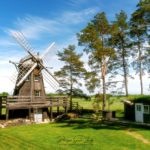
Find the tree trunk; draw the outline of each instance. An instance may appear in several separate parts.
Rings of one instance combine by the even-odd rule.
[[[70,111],[72,111],[72,93],[73,87],[72,74],[72,67],[70,67]]]
[[[142,59],[141,54],[142,56],[141,51],[140,42],[138,45],[139,58],[138,56],[139,62],[139,73],[140,85],[141,91],[141,95],[143,95],[143,78],[141,77],[143,77],[142,64]]]
[[[123,63],[124,76],[125,91],[126,95],[127,97],[128,95],[128,82],[127,78],[126,65]]]
[[[125,91],[127,97],[128,95],[128,85],[127,72],[126,64],[125,55],[125,49],[123,45],[123,42],[122,45],[122,53],[123,65],[123,69],[124,77]]]
[[[72,112],[72,87],[71,85],[70,94],[70,109]]]
[[[104,57],[102,68],[102,75],[103,89],[103,101],[102,110],[105,110],[106,108],[106,83],[105,79],[106,75],[106,58]]]
[[[105,80],[105,76],[102,77],[103,85],[103,101],[102,110],[105,110],[106,106],[106,89]]]

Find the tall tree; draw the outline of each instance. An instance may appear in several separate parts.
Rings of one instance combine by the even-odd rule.
[[[126,96],[128,96],[128,83],[129,67],[128,58],[130,53],[129,52],[130,39],[128,35],[128,31],[129,29],[127,20],[127,16],[125,12],[123,11],[122,11],[118,14],[116,14],[116,19],[113,23],[112,26],[110,42],[111,44],[116,50],[117,59],[115,60],[117,64],[115,67],[117,69],[118,69],[122,68],[124,80],[125,90]]]
[[[84,67],[84,63],[80,60],[82,55],[81,54],[77,54],[75,50],[75,46],[74,45],[70,45],[66,48],[64,48],[63,52],[58,52],[58,56],[60,61],[64,62],[64,66],[58,71],[55,72],[55,75],[59,78],[61,85],[61,86],[64,90],[70,97],[70,109],[72,109],[72,101],[73,89],[74,89],[76,85],[81,85],[80,80],[81,82],[81,77],[83,77],[85,71]]]
[[[150,25],[150,0],[140,0],[138,4],[137,5],[137,9],[134,13],[135,16],[133,17],[136,17],[138,20],[139,18],[144,20],[144,24],[149,25]]]
[[[93,90],[97,87],[101,88],[100,87],[100,83],[102,79],[103,102],[103,110],[105,110],[106,102],[106,78],[108,66],[109,62],[111,58],[114,54],[114,50],[110,47],[107,45],[109,34],[109,23],[104,12],[100,13],[98,13],[94,18],[81,32],[77,34],[79,42],[79,45],[84,46],[86,46],[85,47],[84,51],[88,54],[89,58],[88,63],[91,69],[91,71],[86,73],[87,84],[86,84],[89,90]]]
[[[143,94],[143,78],[144,70],[146,70],[146,66],[148,65],[145,60],[149,59],[146,57],[148,56],[147,53],[146,48],[144,46],[147,39],[147,27],[144,19],[138,16],[138,14],[139,10],[133,13],[130,20],[130,34],[133,41],[132,42],[132,48],[133,52],[132,56],[136,58],[133,62],[133,67],[139,75],[141,91],[141,94]]]

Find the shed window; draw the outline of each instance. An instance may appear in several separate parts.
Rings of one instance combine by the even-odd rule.
[[[144,114],[149,114],[149,106],[148,105],[144,105]]]
[[[136,109],[138,110],[136,111],[141,111],[141,105],[137,105]]]
[[[36,90],[35,91],[35,96],[40,96],[40,91]]]

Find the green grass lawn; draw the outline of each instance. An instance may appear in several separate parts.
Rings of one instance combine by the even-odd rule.
[[[127,134],[127,129],[124,127],[112,125],[107,125],[102,123],[98,123],[91,120],[83,119],[76,119],[68,121],[61,123],[55,123],[35,125],[22,126],[18,126],[1,129],[0,127],[0,150],[57,150],[149,150],[150,146],[149,144],[145,144],[140,140],[133,137]],[[130,128],[150,141],[150,133],[148,129],[139,129],[131,127]]]
[[[128,127],[117,125],[107,125],[101,122],[97,122],[93,120],[87,119],[73,119],[62,122],[45,124],[17,126],[5,128],[4,129],[0,128],[0,150],[146,150],[150,149],[150,130],[133,126]],[[121,101],[126,97],[114,97],[114,102],[110,106],[110,110],[117,110],[117,117],[123,117],[123,104]],[[89,109],[93,110],[93,104],[94,100],[88,101],[81,99],[76,98],[72,100],[79,103],[80,107],[81,106],[85,109]],[[148,143],[144,143],[144,141],[148,141]],[[3,110],[3,114],[6,112]]]

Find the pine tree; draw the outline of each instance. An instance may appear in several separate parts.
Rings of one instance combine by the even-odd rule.
[[[123,69],[120,72],[120,73],[123,72],[124,81],[125,89],[126,96],[128,96],[128,83],[129,67],[129,63],[128,58],[130,55],[130,49],[129,51],[130,45],[130,39],[128,34],[129,26],[128,28],[127,16],[125,12],[123,11],[122,11],[118,14],[116,14],[116,20],[113,22],[111,30],[111,38],[109,40],[110,44],[116,49],[116,56],[117,54],[116,61],[115,59],[117,65],[115,65],[115,69]]]
[[[114,57],[114,49],[108,46],[109,30],[110,28],[109,23],[104,12],[101,13],[98,13],[94,18],[81,32],[77,34],[79,42],[79,45],[84,46],[86,46],[85,47],[84,51],[89,55],[89,59],[88,63],[91,69],[91,71],[86,73],[86,78],[87,82],[86,84],[89,90],[92,91],[96,88],[99,87],[100,89],[100,83],[102,79],[103,103],[103,110],[105,110],[106,102],[106,78],[108,66],[110,60],[113,55]]]
[[[138,19],[139,19],[139,18],[144,20],[144,24],[149,25],[150,25],[150,0],[140,0],[138,4],[137,5],[137,9],[134,13],[134,17]]]
[[[130,34],[133,41],[132,42],[132,56],[136,58],[135,60],[134,58],[133,64],[132,62],[133,66],[133,67],[139,75],[140,82],[141,94],[143,94],[143,80],[144,70],[146,70],[146,66],[147,64],[145,60],[147,60],[148,59],[146,53],[147,53],[145,47],[144,48],[145,41],[146,41],[148,37],[147,36],[147,27],[143,18],[137,17],[137,11],[135,11],[132,15],[131,19],[130,20]]]
[[[81,87],[81,82],[80,84],[81,79],[83,76],[85,71],[84,67],[84,63],[80,60],[82,55],[81,54],[77,54],[75,50],[75,46],[74,45],[70,45],[66,48],[64,48],[63,52],[58,52],[58,56],[60,61],[64,62],[64,66],[58,71],[55,72],[55,77],[56,75],[59,79],[61,84],[61,86],[64,90],[64,92],[68,94],[70,97],[70,108],[72,111],[72,99],[73,91],[76,85],[80,85]]]

